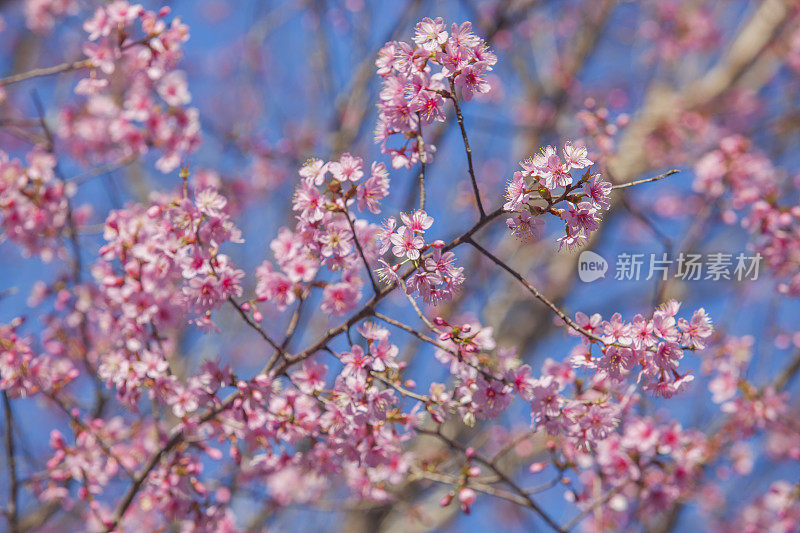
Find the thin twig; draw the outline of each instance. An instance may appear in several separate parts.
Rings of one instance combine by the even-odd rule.
[[[436,340],[422,333],[411,327],[377,311],[373,313],[375,317],[383,321],[407,332],[424,342],[434,345],[438,348],[448,352],[453,355],[457,355],[452,350]]]
[[[663,179],[667,177],[675,174],[679,172],[676,168],[667,172],[653,177],[637,180],[630,182],[621,184],[613,185],[611,189],[621,189],[629,187],[640,184],[657,181]]]
[[[595,501],[592,505],[585,509],[576,516],[564,527],[564,531],[567,532],[577,525],[582,520],[596,509],[603,505],[624,488],[627,486],[628,480],[626,480],[621,483],[609,491],[601,498]]]
[[[600,337],[586,330],[577,324],[523,277],[502,261],[493,255],[470,238],[469,243],[490,260],[505,270],[514,277],[536,298],[548,307],[571,328],[590,339],[604,345],[608,344]]]
[[[5,390],[2,394],[4,409],[6,431],[5,440],[6,460],[7,460],[10,482],[10,489],[8,507],[6,512],[9,525],[9,533],[19,533],[19,527],[17,503],[18,497],[18,483],[16,467],[16,461],[13,434],[13,414],[11,409],[10,400]]]
[[[528,507],[533,510],[552,528],[557,532],[564,533],[566,530],[560,527],[533,499],[530,495],[526,494],[524,490],[506,474],[492,461],[483,457],[478,454],[472,454],[472,459],[486,466],[490,469],[498,476],[516,493],[520,496],[524,506]],[[419,433],[435,436],[452,448],[460,451],[466,454],[466,447],[459,443],[443,435],[439,426],[436,430],[430,430],[418,427],[414,429]]]
[[[138,157],[130,155],[123,157],[116,161],[112,162],[90,169],[67,180],[69,182],[79,185],[84,183],[95,177],[115,171],[133,163]]]
[[[381,291],[375,279],[357,235],[355,226],[345,205],[343,213],[348,222],[353,234],[353,239],[360,256],[367,271],[373,290],[376,295]]]
[[[457,487],[462,486],[472,488],[479,492],[508,501],[521,506],[527,506],[526,499],[518,495],[469,478],[465,480],[455,476],[430,471],[417,470],[412,474],[415,478],[427,480]]]
[[[253,329],[271,346],[276,350],[276,355],[281,355],[285,357],[290,355],[270,337],[261,327],[258,323],[253,320],[250,316],[234,298],[231,295],[228,299],[229,301],[239,313],[248,325]]]
[[[476,179],[476,175],[474,169],[472,157],[472,151],[468,139],[463,118],[456,94],[454,81],[449,77],[450,91],[450,97],[454,104],[458,124],[460,128],[468,162],[468,168],[477,206],[482,220],[487,216],[483,207]]]
[[[86,68],[90,68],[94,65],[90,59],[80,60],[80,61],[64,63],[49,67],[39,68],[9,76],[5,78],[0,79],[0,86],[5,86],[32,78],[56,74],[64,72]]]
[[[782,391],[788,385],[791,380],[800,370],[800,351],[798,351],[784,370],[777,377],[773,385],[776,391]]]
[[[400,284],[402,289],[406,296],[416,313],[419,317],[433,333],[440,333],[435,326],[424,314],[420,308],[416,301],[408,292],[406,288],[405,284],[401,279]]]
[[[286,350],[288,345],[292,338],[296,330],[303,305],[308,294],[307,290],[304,294],[301,294],[298,300],[298,304],[291,318],[286,331],[284,339],[281,344],[282,349]]]
[[[427,156],[425,152],[425,143],[422,134],[422,128],[420,120],[419,113],[417,113],[418,123],[419,124],[416,139],[417,137],[417,146],[420,158],[419,189],[420,210],[424,210],[426,197],[425,194],[425,172],[427,160]]]

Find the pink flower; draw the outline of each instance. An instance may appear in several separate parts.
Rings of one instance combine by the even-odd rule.
[[[611,183],[602,180],[600,174],[595,174],[592,179],[586,182],[583,187],[583,192],[588,196],[590,200],[594,202],[598,209],[608,210],[610,207],[609,197],[612,187]]]
[[[395,359],[399,352],[398,346],[388,343],[388,334],[379,339],[377,343],[371,343],[370,353],[373,358],[372,366],[375,371],[382,372],[388,369],[394,369],[398,368],[398,364]]]
[[[491,87],[487,81],[482,77],[485,72],[490,69],[487,63],[481,62],[478,62],[465,66],[455,78],[455,88],[461,90],[461,95],[465,101],[470,101],[475,94],[483,94],[489,92]]]
[[[354,182],[360,180],[363,176],[363,169],[362,171],[363,161],[361,158],[352,156],[348,153],[344,153],[338,162],[334,162],[330,163],[328,168],[335,179],[343,182],[348,180]]]
[[[389,191],[389,182],[388,173],[383,163],[373,162],[371,169],[371,175],[366,181],[358,186],[357,191],[358,209],[363,211],[365,207],[374,214],[379,214],[381,211],[379,202],[387,196]]]
[[[108,36],[112,29],[112,24],[107,12],[103,7],[99,7],[95,11],[94,15],[83,23],[83,29],[89,34],[88,39],[92,41],[96,40],[102,36]]]
[[[572,184],[572,179],[567,169],[562,163],[554,147],[552,146],[546,146],[540,153],[529,159],[521,163],[522,168],[529,174],[540,178],[540,183],[549,189],[560,187],[566,187]]]
[[[86,43],[83,46],[83,51],[87,58],[91,60],[93,65],[101,70],[104,74],[112,74],[115,69],[115,59],[117,59],[116,53],[111,48],[104,44]]]
[[[372,367],[372,356],[366,355],[361,347],[357,345],[353,345],[349,351],[341,354],[340,359],[345,365],[345,367],[341,374],[342,377],[361,375],[366,374]]]
[[[627,348],[618,348],[615,346],[609,346],[606,350],[605,354],[599,360],[597,364],[597,368],[610,378],[618,381],[628,374],[638,362],[632,350]]]
[[[588,151],[586,147],[573,147],[571,143],[567,141],[564,146],[563,153],[564,151],[564,158],[567,169],[581,169],[593,164],[593,162],[588,159]]]
[[[306,183],[301,183],[295,193],[293,205],[293,209],[300,212],[302,217],[309,222],[315,222],[321,220],[325,213],[325,199],[316,188]]]
[[[300,176],[303,177],[308,185],[314,185],[319,186],[323,184],[330,168],[330,163],[326,163],[319,159],[309,159],[299,171]]]
[[[416,233],[422,233],[432,226],[434,219],[428,215],[424,210],[417,210],[409,215],[402,212],[400,216],[404,225]]]
[[[379,262],[382,266],[376,270],[378,276],[384,283],[389,284],[394,283],[398,283],[399,279],[397,272],[399,265],[395,265],[393,266],[386,263],[383,259],[379,259]]]
[[[581,202],[577,205],[570,203],[567,209],[562,212],[561,216],[566,223],[571,233],[581,233],[587,236],[593,231],[599,228],[599,223],[600,217],[597,208],[592,204],[588,202]]]
[[[406,257],[411,260],[417,260],[420,256],[420,251],[425,244],[424,239],[420,236],[416,235],[409,226],[401,226],[396,233],[391,234],[390,240],[393,245],[392,251],[395,256],[399,258]]]
[[[517,211],[523,204],[527,203],[530,198],[530,190],[527,189],[527,185],[522,172],[516,171],[513,175],[512,179],[507,186],[506,191],[506,197],[508,201],[503,205],[503,209],[507,211]]]
[[[337,315],[342,315],[354,309],[361,295],[361,291],[350,283],[340,282],[341,283],[328,284],[323,291],[323,300],[320,308],[323,312]]]
[[[469,59],[469,53],[466,48],[456,45],[452,42],[448,42],[444,51],[440,51],[436,53],[436,59],[443,66],[442,73],[444,76],[449,77],[460,71],[466,66]]]
[[[478,47],[481,43],[481,39],[474,34],[472,30],[472,22],[466,21],[459,25],[454,22],[451,26],[450,39],[448,44],[452,43],[455,47],[464,47],[469,49]]]
[[[392,244],[391,238],[397,226],[396,221],[393,216],[385,220],[378,234],[379,253],[382,255],[388,251]]]
[[[391,72],[394,67],[395,58],[397,53],[395,44],[393,41],[385,44],[379,52],[375,62],[376,67],[378,67],[377,73],[381,76],[385,76],[391,73]]]
[[[555,418],[561,414],[561,409],[564,404],[564,399],[560,396],[558,382],[550,378],[543,378],[534,384],[531,390],[532,399],[531,404],[531,409],[534,423],[545,417]]]
[[[447,41],[448,36],[443,19],[440,16],[435,19],[425,18],[416,25],[416,31],[414,39],[415,43],[427,51],[434,51]]]
[[[705,310],[701,308],[693,313],[691,321],[687,323],[684,319],[679,319],[678,324],[679,328],[683,333],[685,343],[698,349],[705,349],[705,342],[711,335],[713,331],[710,318],[706,314]]]
[[[506,220],[506,224],[515,236],[523,240],[536,240],[541,238],[544,227],[544,221],[539,217],[535,217],[529,210],[524,209],[515,217]]]
[[[294,289],[294,284],[284,274],[277,272],[273,272],[270,264],[266,261],[256,270],[256,276],[258,280],[258,284],[256,288],[256,296],[261,300],[268,300],[275,301],[279,310],[282,310],[295,301],[296,295]]]
[[[421,90],[417,95],[412,102],[410,106],[411,111],[419,114],[422,123],[426,125],[436,121],[444,122],[446,117],[444,111],[444,99],[437,93],[425,90]]]
[[[325,384],[325,377],[327,373],[327,366],[311,359],[306,359],[303,363],[301,369],[292,374],[292,380],[301,390],[307,394],[311,394],[324,388]]]
[[[192,99],[187,87],[186,77],[184,73],[179,71],[174,71],[164,75],[158,85],[158,90],[159,94],[168,105],[177,107],[188,104]]]

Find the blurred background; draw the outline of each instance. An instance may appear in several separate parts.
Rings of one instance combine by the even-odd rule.
[[[682,301],[685,313],[703,306],[713,319],[720,345],[728,337],[743,338],[751,354],[746,379],[762,386],[786,369],[800,349],[800,308],[795,297],[777,289],[797,272],[798,259],[779,272],[762,263],[758,280],[680,280],[672,269],[667,282],[646,278],[650,254],[754,254],[760,241],[740,224],[746,212],[730,194],[708,195],[697,184],[697,163],[726,137],[741,134],[770,165],[761,171],[778,184],[781,206],[797,205],[799,138],[800,34],[797,2],[716,0],[613,1],[609,0],[409,1],[322,0],[274,1],[179,0],[141,3],[151,10],[167,5],[190,29],[179,68],[186,72],[192,107],[198,108],[203,143],[183,160],[194,179],[218,184],[234,205],[245,242],[224,249],[245,272],[245,296],[254,293],[254,269],[271,254],[268,246],[280,227],[292,223],[290,196],[298,181],[297,170],[309,157],[333,159],[345,152],[389,164],[374,139],[380,78],[375,72],[375,56],[385,41],[412,39],[414,24],[423,17],[443,17],[447,23],[470,20],[500,58],[490,74],[492,91],[462,106],[484,201],[492,210],[502,205],[505,185],[520,162],[549,143],[560,147],[568,139],[588,145],[596,170],[618,184],[677,169],[681,172],[663,180],[616,191],[603,224],[587,246],[610,263],[605,278],[585,284],[577,276],[578,252],[559,251],[556,241],[564,226],[550,219],[543,240],[521,243],[499,221],[481,233],[480,242],[515,268],[568,313],[643,315],[670,298]],[[79,230],[83,275],[90,278],[108,212],[132,202],[145,203],[152,191],[176,191],[182,186],[177,170],[164,173],[155,168],[159,153],[127,158],[113,152],[74,153],[68,132],[59,134],[64,109],[80,110],[84,98],[73,91],[80,74],[68,72],[7,86],[0,108],[0,150],[21,158],[52,129],[60,173],[75,191],[72,203],[86,216]],[[266,489],[238,495],[234,507],[242,525],[297,531],[540,530],[543,526],[526,510],[482,496],[469,517],[438,505],[442,492],[434,486],[416,483],[403,488],[396,503],[365,510],[309,504],[262,516],[261,501],[270,498]],[[428,315],[476,321],[493,329],[499,346],[514,347],[536,372],[547,358],[563,360],[577,343],[554,323],[552,313],[517,286],[515,281],[468,248],[456,254],[468,277],[460,296],[442,308],[426,309]],[[96,1],[0,1],[0,77],[82,59],[83,23]],[[798,458],[773,460],[767,433],[743,442],[754,463],[745,476],[731,476],[731,461],[723,461],[707,474],[721,492],[706,501],[688,501],[647,526],[652,531],[695,531],[705,529],[710,517],[727,517],[778,478],[798,479]],[[439,148],[427,169],[428,213],[436,219],[431,238],[451,239],[477,220],[459,131],[451,113],[447,122],[429,127],[425,137]],[[25,315],[25,330],[36,334],[47,311],[27,305],[36,280],[62,277],[70,269],[67,258],[26,258],[15,242],[0,243],[0,323]],[[189,329],[180,332],[175,362],[188,374],[205,359],[220,357],[248,376],[264,365],[263,348],[235,314],[224,309],[216,318],[221,332],[205,335]],[[672,400],[646,399],[646,414],[676,418],[685,426],[709,430],[721,415],[709,392],[702,354],[689,354],[683,365],[697,376],[686,395]],[[49,452],[49,428],[67,426],[64,417],[38,399],[15,403],[27,470],[35,471]],[[531,424],[528,405],[516,403],[490,426],[453,428],[462,441],[495,450]],[[421,390],[450,376],[429,348],[395,330],[392,335]],[[418,169],[390,169],[391,192],[375,222],[416,205]],[[543,451],[539,442],[511,454],[509,465],[527,486],[543,477],[529,474],[526,467]],[[562,485],[540,494],[539,502],[563,522],[575,514]],[[615,280],[618,255],[645,254],[641,279]],[[292,349],[302,349],[334,323],[317,314],[294,338]],[[413,325],[422,324],[401,293],[388,298],[387,313]],[[283,332],[288,316],[265,307],[265,330]],[[54,531],[71,523],[66,509],[47,524]],[[796,401],[797,384],[788,378],[786,385]]]

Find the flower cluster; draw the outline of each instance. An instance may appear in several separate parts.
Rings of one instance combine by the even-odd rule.
[[[182,174],[179,194],[160,192],[104,215],[102,246],[72,202],[74,181],[61,180],[58,169],[99,163],[84,174],[94,177],[149,152],[162,173],[176,168],[199,144],[199,121],[184,73],[177,69],[189,31],[166,7],[154,12],[126,1],[24,0],[28,27],[40,32],[82,8],[86,59],[14,74],[0,80],[3,86],[64,72],[89,71],[76,87],[78,105],[62,109],[55,143],[44,120],[35,121],[5,103],[1,129],[36,145],[26,163],[0,152],[0,224],[4,235],[26,255],[73,260],[45,267],[53,276],[36,281],[28,301],[38,318],[34,327],[20,317],[0,326],[0,407],[11,486],[1,519],[17,530],[41,518],[44,529],[227,531],[260,529],[283,508],[349,500],[392,520],[412,492],[414,508],[433,492],[470,514],[481,492],[528,509],[558,532],[582,523],[599,532],[668,526],[686,502],[722,500],[720,478],[755,473],[762,456],[777,462],[800,460],[800,433],[790,392],[800,357],[761,385],[754,384],[755,338],[714,333],[704,308],[683,317],[675,300],[629,318],[561,311],[573,293],[555,275],[541,280],[541,290],[476,241],[490,241],[499,218],[521,239],[541,239],[548,214],[565,227],[560,247],[575,248],[588,242],[610,206],[611,185],[594,171],[615,160],[623,173],[686,160],[692,134],[729,132],[747,113],[712,123],[707,111],[734,101],[733,90],[760,82],[759,55],[717,64],[745,70],[713,78],[749,81],[713,90],[712,101],[682,97],[680,85],[666,98],[631,98],[670,104],[633,115],[641,139],[616,138],[628,121],[628,87],[608,87],[608,110],[587,97],[580,114],[592,151],[575,141],[548,147],[520,164],[507,187],[504,209],[484,210],[474,169],[491,170],[500,160],[474,166],[460,104],[483,95],[504,102],[499,80],[490,73],[498,60],[468,22],[459,25],[428,17],[417,24],[413,41],[385,43],[375,63],[381,78],[376,135],[387,162],[364,163],[346,134],[337,135],[332,160],[311,159],[301,166],[289,201],[282,183],[309,151],[325,147],[317,126],[275,118],[286,136],[267,141],[257,123],[207,119],[224,153],[225,168]],[[775,274],[788,279],[779,292],[800,296],[800,209],[787,179],[745,138],[729,134],[697,163],[694,202],[720,208],[727,225],[740,220]],[[600,34],[616,3],[603,1],[584,23],[544,26],[549,14],[520,20],[526,7],[489,2],[481,13],[497,23],[489,34],[500,51],[516,36],[552,39],[556,67],[537,60],[536,109],[523,102],[512,120],[544,139],[559,136],[579,87],[585,52],[566,43],[579,32]],[[425,210],[425,166],[419,175],[420,204],[374,225],[390,189],[388,165],[398,168],[429,163],[437,149],[422,136],[446,120],[448,99],[461,132],[480,218],[446,243],[433,237],[435,205]],[[718,35],[706,7],[665,0],[655,9],[664,29],[644,24],[662,59],[710,49]],[[503,298],[480,319],[467,313],[486,303],[480,292],[453,298],[464,285],[466,250],[507,271],[543,306],[544,316],[527,315]],[[243,241],[234,219],[248,214],[262,191],[274,193],[277,211],[291,203],[290,222],[267,239],[270,256],[248,277],[227,252],[229,244]],[[779,481],[720,528],[750,531],[793,527],[799,518],[799,485]],[[695,384],[688,360],[699,350],[716,418],[699,432],[660,408]],[[27,429],[19,422],[28,412],[43,411],[59,425],[50,431],[48,458],[19,452]],[[580,511],[566,524],[536,494],[554,487]],[[364,92],[356,84],[340,117],[345,130],[357,133]],[[347,16],[323,7],[304,23],[351,24],[363,7],[347,1]],[[557,357],[561,341],[550,337],[549,315],[577,339]],[[236,54],[260,60],[261,29],[255,39],[238,40]],[[787,29],[800,15],[794,13],[767,18]],[[792,342],[779,316],[780,352]],[[764,52],[778,57],[787,52],[765,43]],[[552,268],[565,258],[543,252]],[[17,299],[12,290],[0,290],[0,299]],[[510,348],[501,327],[519,340]],[[435,180],[434,199],[448,183]],[[480,185],[488,200],[492,178]],[[216,5],[204,15],[221,16]]]
[[[69,219],[69,207],[68,200],[72,189],[55,176],[56,161],[53,155],[36,146],[27,156],[28,166],[24,167],[18,159],[10,159],[5,152],[0,151],[0,222],[4,236],[21,246],[26,255],[38,255],[48,262],[62,249],[61,240]]]
[[[630,116],[624,112],[616,116],[611,115],[608,108],[601,105],[593,98],[587,98],[584,102],[584,108],[577,113],[576,117],[582,125],[582,130],[591,140],[593,152],[597,150],[602,156],[609,157],[613,156],[616,150],[617,138],[621,130],[625,128],[630,122]]]
[[[722,524],[722,529],[749,532],[768,531],[781,532],[792,531],[800,521],[800,485],[786,480],[780,480],[772,483],[767,491],[739,512],[736,519],[727,524]]]
[[[321,266],[325,266],[329,271],[342,273],[339,280],[319,281],[323,289],[322,310],[335,315],[341,315],[353,309],[361,297],[361,290],[365,280],[358,273],[365,265],[377,259],[377,227],[353,216],[349,209],[355,202],[357,209],[379,214],[381,201],[388,193],[390,179],[383,163],[372,163],[369,176],[364,180],[363,160],[346,152],[338,161],[326,162],[316,159],[309,160],[300,170],[301,182],[296,189],[293,204],[297,219],[295,230],[283,227],[270,245],[280,270],[275,269],[270,261],[265,261],[256,272],[258,283],[256,294],[259,301],[272,301],[278,310],[283,310],[299,297],[305,297],[316,279]]]
[[[377,71],[383,79],[379,105],[379,119],[374,138],[381,144],[382,152],[391,156],[393,166],[409,168],[417,162],[430,162],[436,147],[422,140],[422,127],[436,121],[445,122],[444,98],[456,99],[458,90],[464,100],[469,101],[475,96],[489,92],[490,86],[485,77],[497,60],[484,41],[473,33],[471,23],[452,24],[449,33],[442,18],[432,19],[426,18],[417,24],[413,45],[405,42],[390,41],[381,50],[376,61]],[[391,148],[387,146],[389,138],[398,133],[403,139],[401,147]]]
[[[521,364],[514,349],[497,348],[493,335],[493,328],[483,326],[473,320],[457,325],[450,324],[441,317],[437,317],[434,322],[439,327],[439,346],[435,354],[437,359],[448,366],[450,372],[457,380],[449,392],[445,385],[435,382],[431,384],[430,394],[438,404],[435,410],[428,408],[435,421],[442,422],[454,411],[465,424],[472,426],[479,420],[495,418],[510,405],[515,391],[506,376]]]
[[[79,10],[79,2],[76,0],[25,0],[24,5],[24,9],[25,21],[28,28],[37,33],[47,33],[53,28],[57,20],[64,17],[76,14]]]
[[[424,233],[433,225],[433,219],[423,210],[417,210],[409,214],[401,213],[400,217],[402,224],[398,227],[395,217],[388,218],[378,235],[380,246],[378,251],[381,255],[385,254],[391,249],[393,256],[401,262],[391,264],[381,258],[382,267],[378,271],[380,277],[387,283],[396,283],[400,281],[398,271],[403,264],[410,262],[414,268],[413,272],[405,279],[407,295],[419,293],[426,303],[435,304],[450,300],[455,292],[464,281],[463,268],[455,266],[455,255],[445,248],[445,242],[437,240],[431,243],[425,243]],[[423,254],[427,249],[432,249],[431,254]]]
[[[707,52],[714,49],[719,44],[721,37],[721,33],[717,23],[717,19],[709,5],[687,3],[674,0],[666,1],[650,2],[653,13],[653,18],[644,22],[641,27],[640,33],[648,42],[653,43],[653,48],[648,54],[648,58],[653,61],[660,59],[666,61],[676,61],[688,54],[694,52]]]
[[[156,389],[175,404],[176,415],[181,416],[188,410],[185,406],[186,392],[167,371],[166,353],[168,348],[159,336],[158,331],[192,322],[205,329],[214,328],[210,313],[230,297],[242,295],[240,281],[244,273],[236,268],[228,256],[218,251],[225,242],[241,242],[240,234],[225,211],[226,200],[213,189],[203,189],[197,193],[194,202],[187,198],[156,200],[150,208],[135,205],[111,213],[106,222],[104,236],[108,243],[100,249],[101,258],[92,269],[100,288],[104,311],[96,320],[105,330],[114,332],[113,346],[103,358],[98,371],[102,379],[116,387],[120,395],[134,402],[143,384],[155,382]]]
[[[690,373],[678,374],[679,361],[683,358],[684,350],[699,350],[705,348],[707,340],[712,334],[711,322],[704,309],[695,310],[690,320],[676,317],[681,304],[673,300],[657,308],[650,320],[638,314],[629,322],[623,320],[620,314],[616,313],[607,321],[598,314],[590,316],[577,312],[575,322],[582,331],[569,330],[572,335],[580,336],[585,341],[572,352],[570,359],[572,366],[596,371],[601,378],[620,383],[638,366],[640,370],[636,379],[644,388],[659,396],[668,398],[679,392],[693,377]],[[597,342],[586,336],[584,332],[594,335],[604,343],[599,357],[592,355],[591,349]]]
[[[558,239],[562,248],[566,245],[570,249],[581,246],[599,226],[602,211],[611,207],[608,198],[611,191],[611,184],[602,180],[599,173],[592,174],[589,168],[578,181],[574,181],[570,171],[574,169],[582,169],[594,164],[588,157],[587,148],[574,146],[566,141],[563,151],[563,162],[554,147],[548,146],[535,156],[520,163],[522,170],[515,172],[506,189],[507,201],[502,208],[517,215],[507,220],[507,224],[514,234],[523,239],[541,239],[544,223],[540,216],[546,212],[559,217],[565,222],[565,235]],[[567,208],[555,207],[562,201],[566,202]],[[559,195],[555,189],[564,189]]]
[[[776,278],[785,279],[778,286],[779,292],[793,296],[800,296],[800,270],[796,259],[800,253],[800,208],[795,204],[782,205],[779,201],[780,174],[765,155],[752,147],[748,139],[735,135],[721,139],[718,147],[701,158],[695,166],[694,190],[706,197],[722,204],[724,222],[731,224],[736,221],[743,210],[745,214],[741,221],[742,226],[752,234],[754,247],[765,259],[767,265],[774,273]]]
[[[140,428],[133,427],[120,416],[106,420],[98,418],[77,429],[74,443],[70,443],[58,430],[52,430],[49,444],[54,453],[47,463],[47,477],[41,480],[41,500],[75,505],[76,499],[69,497],[68,484],[78,482],[82,486],[77,499],[90,502],[91,512],[88,516],[88,527],[98,530],[113,528],[113,509],[96,499],[121,473],[135,471],[153,447],[164,445],[149,438],[147,434],[157,432],[159,428],[147,423]],[[199,523],[215,531],[231,531],[234,523],[232,512],[227,505],[227,493],[223,491],[211,491],[200,479],[204,469],[200,454],[186,452],[177,452],[169,462],[158,466],[141,488],[141,506],[137,508],[139,514],[130,516],[131,523],[149,530],[162,528],[177,521],[192,529]],[[222,457],[219,451],[203,444],[198,447],[212,460],[218,460]],[[199,500],[204,502],[202,506],[197,505]]]
[[[247,383],[236,383],[243,398],[225,412],[218,430],[220,437],[230,441],[231,455],[241,462],[243,479],[265,479],[272,497],[278,505],[312,501],[341,477],[357,497],[381,501],[388,500],[387,485],[399,483],[410,465],[401,445],[412,435],[405,429],[412,426],[416,418],[413,413],[404,411],[395,390],[399,364],[396,360],[399,348],[390,342],[388,330],[365,321],[357,329],[367,345],[366,351],[360,344],[352,345],[347,351],[339,354],[331,352],[341,366],[330,386],[328,366],[312,358],[305,359],[288,377],[297,388],[283,388],[269,377],[262,375]]]
[[[8,393],[10,397],[29,397],[41,391],[52,392],[62,388],[78,376],[78,371],[68,360],[46,353],[36,353],[32,345],[32,340],[21,335],[18,331],[24,320],[18,318],[7,324],[0,324],[0,390]]]
[[[567,498],[583,509],[601,506],[599,511],[585,525],[595,531],[626,530],[628,525],[660,515],[671,508],[681,499],[693,494],[711,453],[710,442],[701,432],[684,428],[673,420],[660,421],[651,417],[628,416],[624,427],[600,441],[592,451],[567,445],[562,449],[565,464],[578,464],[582,467],[578,478],[579,486],[567,493]],[[599,500],[598,494],[613,495]]]
[[[184,107],[191,101],[184,73],[174,69],[182,54],[181,46],[188,38],[188,28],[177,18],[168,24],[164,19],[170,10],[166,6],[156,13],[121,0],[98,7],[93,17],[85,22],[84,29],[90,36],[83,49],[92,66],[91,75],[79,82],[75,90],[88,98],[80,108],[62,110],[58,132],[76,158],[83,160],[117,161],[145,154],[152,146],[162,153],[155,166],[165,173],[177,168],[183,157],[195,150],[200,141],[200,127],[197,109]]]

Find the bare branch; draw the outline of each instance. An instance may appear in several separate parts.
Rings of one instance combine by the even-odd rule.
[[[611,189],[621,189],[629,187],[640,184],[657,181],[667,177],[675,174],[679,172],[679,170],[673,169],[665,173],[649,178],[642,179],[626,183],[614,185]]]
[[[458,100],[453,79],[449,77],[450,91],[450,99],[453,101],[457,119],[461,132],[467,158],[469,173],[474,193],[477,206],[482,220],[487,216],[483,207],[476,179],[472,156],[472,151],[468,139],[463,117]]]
[[[50,67],[39,68],[9,76],[5,78],[0,79],[0,86],[5,86],[20,82],[28,79],[56,74],[64,72],[86,68],[91,68],[93,65],[92,60],[86,59],[74,62],[64,63]]]

